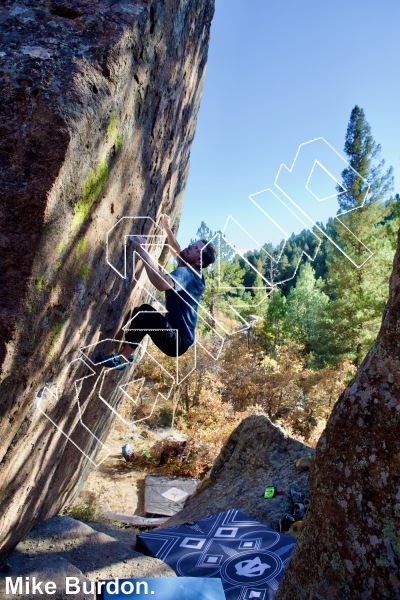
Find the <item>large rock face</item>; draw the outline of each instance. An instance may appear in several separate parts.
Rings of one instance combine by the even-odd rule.
[[[312,450],[303,444],[293,439],[264,416],[251,416],[244,420],[231,434],[216,461],[210,474],[199,486],[182,511],[168,520],[164,527],[168,527],[203,518],[209,515],[235,508],[279,531],[279,520],[290,507],[288,492],[291,488],[308,495],[308,472],[297,473],[294,462],[308,453],[312,454]],[[272,499],[264,499],[264,492],[267,485],[274,485],[285,492],[282,496],[277,496]]]
[[[390,293],[379,334],[369,353],[359,368],[355,378],[336,403],[326,428],[318,443],[310,478],[311,504],[304,529],[295,548],[276,596],[276,600],[319,599],[400,599],[400,360],[400,234],[390,285]]]
[[[83,593],[95,587],[95,582],[103,579],[161,577],[175,576],[174,571],[160,560],[143,555],[133,550],[134,533],[108,526],[109,533],[98,532],[88,525],[65,516],[52,518],[37,524],[23,541],[21,541],[9,556],[0,573],[0,597],[15,600],[21,598],[21,594],[7,592],[6,578],[10,578],[15,583],[17,577],[29,577],[31,582],[35,576],[37,581],[55,581],[57,591],[56,595],[46,596],[58,600],[64,600],[69,597],[79,600],[95,599],[95,594]],[[77,577],[80,593],[72,593],[66,589],[66,577]],[[36,600],[40,593],[23,593],[24,600]],[[117,540],[113,535],[118,535]]]
[[[79,410],[73,381],[88,374],[81,361],[73,362],[80,347],[117,335],[128,309],[140,300],[138,286],[128,286],[123,279],[124,237],[131,233],[156,234],[155,222],[161,212],[168,212],[177,226],[206,63],[213,0],[20,0],[4,1],[1,8],[0,83],[1,94],[0,117],[1,163],[0,168],[2,283],[0,322],[0,362],[2,371],[0,437],[1,483],[0,504],[2,553],[3,557],[37,521],[53,515],[76,491],[80,479],[84,478],[111,424],[112,413],[93,390],[93,381],[83,380]],[[42,407],[48,418],[35,406],[36,391],[50,378],[54,395],[48,394]],[[116,405],[121,394],[115,393],[116,375],[102,389],[111,408]],[[163,250],[159,238],[155,238],[154,255],[158,257]],[[115,225],[107,245],[108,265],[106,259],[106,233]],[[132,222],[135,217],[152,217]]]

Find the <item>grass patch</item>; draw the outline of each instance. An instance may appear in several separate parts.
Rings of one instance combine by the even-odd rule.
[[[94,203],[97,199],[102,189],[108,178],[109,171],[108,167],[106,154],[104,154],[101,159],[95,172],[90,168],[82,186],[82,190],[80,198],[76,203],[74,207],[74,217],[72,222],[71,229],[73,231],[86,219]]]
[[[32,313],[33,309],[33,308],[32,304],[28,304],[27,307],[28,312],[31,313]]]
[[[62,514],[70,517],[77,520],[86,521],[90,522],[99,520],[100,515],[98,514],[96,509],[93,506],[86,502],[78,505],[67,507],[63,510]]]

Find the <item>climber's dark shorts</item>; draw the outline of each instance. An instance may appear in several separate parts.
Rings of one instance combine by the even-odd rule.
[[[158,312],[150,304],[144,304],[134,309],[130,318],[128,326],[130,330],[125,330],[125,341],[134,348],[138,345],[147,333],[159,349],[168,356],[175,357],[184,354],[190,346],[183,340],[181,334],[170,324],[165,316]]]

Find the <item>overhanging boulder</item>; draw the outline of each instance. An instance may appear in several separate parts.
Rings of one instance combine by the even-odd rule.
[[[130,233],[153,234],[160,212],[168,212],[177,227],[206,64],[213,0],[103,0],[27,0],[22,3],[7,0],[2,3],[0,135],[1,144],[0,187],[2,223],[1,239],[0,364],[2,370],[0,435],[1,485],[0,501],[2,558],[26,534],[37,520],[53,516],[76,493],[112,423],[112,413],[93,390],[93,382],[84,380],[78,410],[74,382],[83,366],[76,362],[79,348],[118,334],[128,309],[140,300],[140,292],[120,277],[124,262],[124,237]],[[68,370],[61,397],[48,396],[42,413],[35,404],[36,391],[49,380],[54,391],[66,366]],[[112,376],[103,390],[110,405],[116,407],[122,393],[114,391],[121,379]],[[106,234],[113,228],[114,235],[106,247]],[[162,252],[162,242],[153,250],[157,258]],[[132,217],[142,217],[132,225]]]

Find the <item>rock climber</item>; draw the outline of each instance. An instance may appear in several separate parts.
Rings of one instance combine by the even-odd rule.
[[[192,243],[182,251],[171,229],[170,217],[164,213],[161,217],[161,222],[166,234],[171,251],[178,264],[177,268],[169,274],[162,273],[153,259],[144,248],[146,239],[137,235],[130,239],[130,245],[137,253],[142,261],[149,279],[156,289],[165,293],[167,314],[163,315],[148,304],[143,304],[133,310],[132,317],[130,321],[132,329],[125,332],[125,340],[119,353],[108,356],[99,356],[95,359],[97,363],[109,368],[123,369],[134,360],[134,354],[143,338],[148,334],[159,349],[168,356],[175,357],[184,354],[194,342],[198,304],[205,288],[205,281],[201,269],[206,268],[215,261],[216,256],[214,248],[210,242],[202,239]]]

